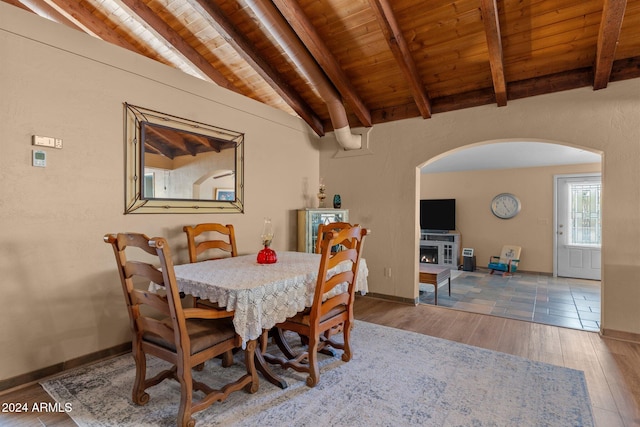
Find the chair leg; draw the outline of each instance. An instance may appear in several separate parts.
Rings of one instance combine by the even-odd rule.
[[[315,335],[309,337],[308,357],[309,369],[309,375],[306,380],[307,386],[311,387],[315,387],[319,381],[319,375],[320,377],[318,362],[318,352],[319,336]]]
[[[133,354],[136,366],[136,374],[132,392],[132,401],[138,405],[144,405],[148,402],[150,398],[149,394],[145,392],[146,370],[146,356],[139,347],[139,344],[134,343]]]
[[[352,356],[350,344],[350,334],[352,329],[351,324],[349,320],[347,320],[344,325],[343,330],[344,350],[343,348],[342,361],[346,362],[350,361]]]
[[[299,336],[301,343],[302,346],[307,346],[308,344],[308,337],[305,336],[301,334],[299,334]]]
[[[233,363],[233,351],[231,350],[227,350],[222,356],[222,367],[226,367],[224,368],[230,367]]]
[[[192,413],[191,408],[192,408],[193,390],[193,380],[191,372],[191,369],[184,369],[184,366],[180,366],[177,373],[177,377],[181,387],[181,395],[177,421],[179,427],[195,427],[195,420],[191,417]]]
[[[333,334],[334,335],[341,332],[343,329],[331,329],[324,332],[320,339],[318,346],[319,348],[318,352],[322,354],[327,355],[331,357],[337,357],[337,352],[333,349],[335,348],[334,343],[331,338]],[[306,344],[304,344],[308,346],[308,338],[304,337],[306,338]]]

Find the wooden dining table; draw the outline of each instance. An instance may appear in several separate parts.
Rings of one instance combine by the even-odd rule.
[[[268,331],[279,323],[312,305],[320,262],[320,254],[282,251],[278,253],[278,261],[273,264],[258,264],[254,254],[174,266],[179,291],[214,302],[230,311],[234,311],[233,323],[237,334],[241,337],[243,349],[248,341],[260,338],[264,331]],[[257,367],[269,381],[283,388],[287,387],[286,382],[274,374],[262,357],[261,351],[257,351],[256,356]],[[368,271],[366,261],[361,258],[355,290],[363,294],[368,291],[367,277]],[[344,262],[328,273],[333,274],[351,269],[350,263]],[[335,293],[346,292],[346,286],[334,288]]]

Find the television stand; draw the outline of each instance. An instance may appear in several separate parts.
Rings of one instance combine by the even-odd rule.
[[[422,265],[426,264],[441,267],[446,267],[452,269],[458,269],[460,258],[460,250],[461,234],[455,231],[445,232],[439,231],[433,232],[426,230],[422,230],[420,240],[420,250],[419,261]]]

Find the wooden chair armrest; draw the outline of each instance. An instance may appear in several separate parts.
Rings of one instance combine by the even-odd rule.
[[[491,256],[490,258],[490,262],[494,262],[492,261],[496,259],[499,260],[500,258],[500,256]]]
[[[184,308],[183,312],[186,319],[191,319],[195,318],[200,319],[213,319],[233,317],[235,312],[231,311],[220,310],[201,308]]]

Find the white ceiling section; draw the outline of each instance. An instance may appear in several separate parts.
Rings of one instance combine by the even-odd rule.
[[[596,163],[601,162],[601,155],[588,151],[558,144],[538,142],[501,142],[477,146],[458,151],[427,164],[420,169],[423,174],[432,173],[518,168],[552,166],[574,164]]]

